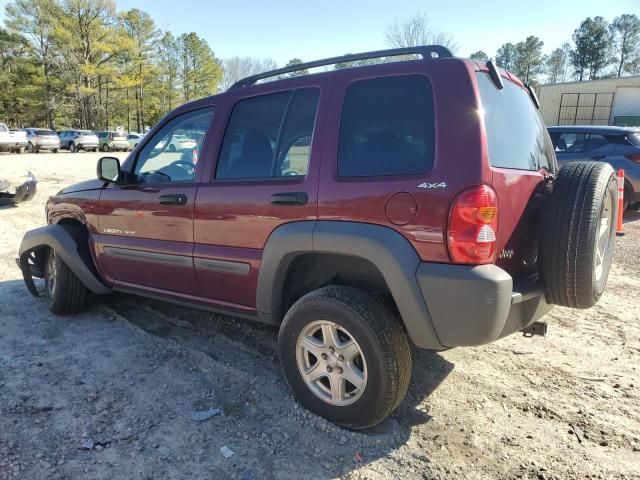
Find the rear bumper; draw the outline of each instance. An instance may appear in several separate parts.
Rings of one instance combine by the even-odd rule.
[[[441,344],[446,347],[481,345],[488,343],[523,329],[546,314],[553,307],[546,303],[542,286],[538,278],[529,278],[514,283],[513,278],[505,271],[494,265],[469,266],[427,263],[421,263],[415,273],[434,328]]]
[[[80,142],[77,144],[77,148],[80,149],[97,149],[98,147],[98,143],[96,142]]]
[[[31,200],[34,196],[37,190],[37,181],[33,175],[29,174],[28,179],[16,188],[14,192],[12,193],[8,191],[0,191],[0,206],[12,204],[16,204]]]

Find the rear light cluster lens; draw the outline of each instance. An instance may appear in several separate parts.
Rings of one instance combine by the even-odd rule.
[[[626,158],[637,164],[640,164],[640,154],[629,154],[624,156],[626,157]]]
[[[456,197],[450,209],[448,231],[448,246],[451,259],[454,263],[465,264],[485,264],[495,262],[498,219],[497,197],[493,189],[485,185],[480,185],[465,190]]]

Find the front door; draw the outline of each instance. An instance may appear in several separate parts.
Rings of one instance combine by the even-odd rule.
[[[113,185],[103,191],[100,199],[99,234],[96,239],[96,254],[101,271],[108,281],[120,287],[133,287],[153,291],[199,296],[193,265],[193,212],[197,186],[194,180],[201,148],[213,116],[213,107],[207,107],[179,115],[170,120],[148,140],[127,168],[130,172],[130,181],[125,185]],[[182,142],[186,138],[190,142]]]
[[[208,180],[200,185],[195,207],[194,242],[194,260],[197,278],[205,296],[214,302],[241,312],[252,313],[255,309],[258,272],[264,246],[272,232],[284,223],[317,219],[317,194],[321,139],[314,132],[314,125],[321,123],[322,108],[318,109],[323,83],[316,84],[282,91],[269,91],[268,84],[254,88],[261,94],[234,101],[220,109],[214,143],[221,145]]]

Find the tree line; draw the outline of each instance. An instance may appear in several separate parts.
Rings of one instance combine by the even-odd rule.
[[[117,11],[115,0],[12,0],[6,7],[5,27],[0,27],[0,119],[15,127],[46,126],[53,129],[70,128],[103,129],[122,124],[128,131],[141,131],[157,122],[167,112],[183,103],[223,91],[241,78],[278,67],[273,60],[237,56],[223,60],[217,58],[208,43],[194,32],[178,35],[160,30],[149,13],[135,8],[124,12]],[[573,33],[573,43],[564,43],[547,55],[542,54],[543,43],[537,36],[530,36],[519,43],[504,43],[495,54],[496,64],[513,72],[527,83],[556,82],[640,74],[640,19],[635,14],[624,14],[609,23],[602,17],[586,18]],[[388,47],[406,47],[428,44],[443,44],[455,53],[459,48],[453,36],[431,25],[426,14],[419,12],[407,19],[391,21],[383,35]],[[383,59],[338,63],[334,68],[338,69],[391,60]],[[483,50],[472,53],[471,58],[487,60],[489,56]],[[303,63],[301,59],[293,58],[287,65]],[[306,74],[304,70],[289,75]]]
[[[6,6],[5,28],[0,28],[0,117],[15,126],[45,125],[53,129],[63,127],[98,129],[122,124],[129,130],[142,131],[145,125],[152,125],[166,112],[185,102],[216,93],[223,77],[221,63],[205,40],[194,33],[186,33],[178,36],[159,30],[149,14],[138,9],[118,13],[114,0],[15,0]]]
[[[513,72],[526,83],[536,84],[541,82],[554,83],[573,80],[580,81],[618,77],[629,75],[640,75],[640,18],[634,14],[624,14],[617,17],[610,23],[604,18],[600,16],[585,18],[574,31],[572,37],[573,43],[566,42],[556,48],[547,56],[542,53],[543,42],[537,36],[530,36],[518,43],[505,43],[496,51],[495,60],[497,65]],[[483,50],[471,53],[470,58],[486,61],[490,58]]]

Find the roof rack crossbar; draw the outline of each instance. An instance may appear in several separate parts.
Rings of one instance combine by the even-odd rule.
[[[454,57],[449,49],[443,46],[437,45],[420,46],[382,50],[352,54],[312,61],[293,65],[277,69],[256,74],[242,79],[233,84],[229,89],[230,90],[255,84],[259,80],[284,74],[323,66],[376,58],[389,57],[414,54],[422,56],[423,60],[430,60],[436,58],[441,58]]]

